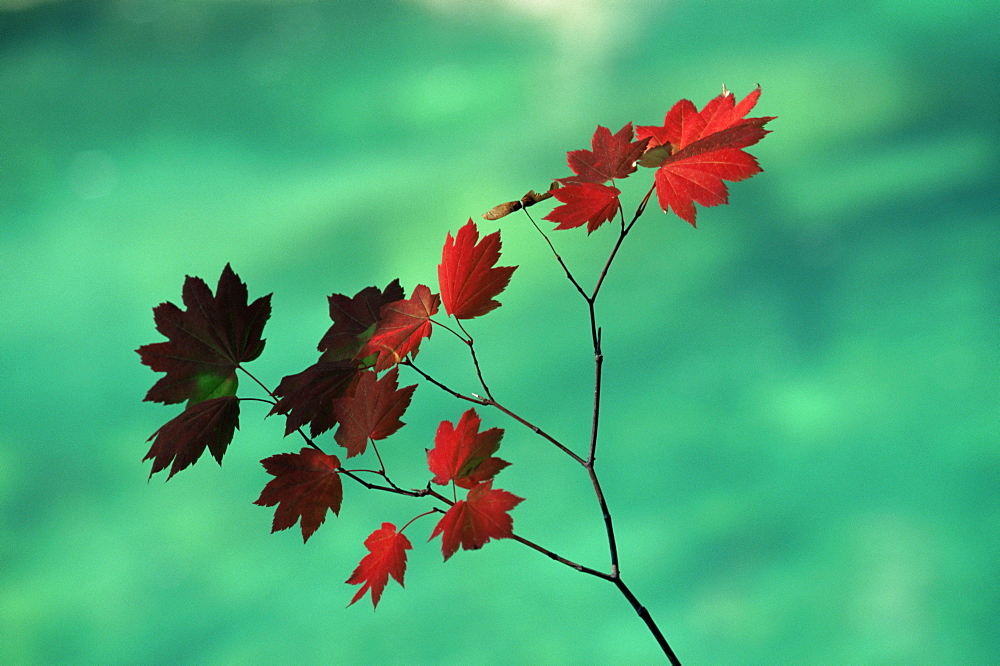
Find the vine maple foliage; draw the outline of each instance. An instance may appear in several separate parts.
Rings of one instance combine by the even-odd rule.
[[[528,215],[574,288],[588,304],[595,368],[591,437],[583,448],[569,446],[495,399],[481,371],[475,344],[462,322],[493,313],[517,266],[501,266],[500,230],[483,236],[471,218],[453,235],[448,231],[437,272],[439,292],[419,283],[406,299],[398,279],[381,289],[370,285],[351,296],[335,293],[328,297],[331,325],[318,342],[319,360],[300,372],[283,377],[272,392],[246,368],[264,349],[263,329],[271,313],[270,294],[250,302],[247,287],[227,263],[213,293],[201,278],[187,276],[182,289],[183,308],[168,302],[154,308],[154,323],[167,340],[139,347],[140,362],[165,375],[156,381],[144,400],[172,404],[186,402],[185,408],[148,438],[153,442],[144,460],[153,460],[150,476],[170,467],[167,479],[196,462],[207,448],[220,465],[239,425],[240,401],[261,400],[272,405],[268,415],[285,417],[285,436],[296,432],[306,443],[298,452],[278,453],[260,461],[270,477],[254,504],[274,508],[272,533],[299,525],[304,543],[318,531],[330,511],[338,516],[344,501],[343,478],[368,489],[413,498],[430,498],[435,504],[399,528],[386,521],[363,541],[367,552],[346,582],[359,587],[348,606],[369,592],[376,608],[390,577],[403,584],[411,542],[402,532],[423,517],[439,514],[427,541],[440,537],[444,561],[461,549],[478,550],[494,539],[512,539],[562,564],[614,584],[633,607],[672,664],[680,663],[650,614],[622,580],[611,513],[594,466],[598,440],[603,354],[594,303],[621,245],[655,193],[660,207],[695,226],[697,204],[707,207],[728,203],[727,182],[743,181],[761,171],[756,159],[744,150],[768,134],[764,127],[773,117],[745,118],[759,101],[760,87],[738,102],[726,88],[699,111],[688,99],[675,103],[659,126],[624,126],[615,133],[598,125],[589,148],[567,152],[567,163],[573,175],[554,179],[550,189],[495,206],[482,217],[492,221],[554,197],[559,203],[544,218],[561,230],[586,226],[588,235],[619,218],[618,236],[592,289],[585,289],[560,256],[551,240]],[[511,513],[524,499],[494,485],[497,475],[512,463],[497,456],[505,430],[484,425],[475,408],[466,409],[455,422],[442,419],[426,456],[428,480],[424,488],[403,488],[395,483],[375,444],[398,432],[418,384],[399,387],[399,365],[461,401],[496,411],[550,443],[584,469],[591,481],[604,521],[610,556],[610,572],[581,565],[515,533]],[[419,349],[437,327],[447,331],[468,347],[472,369],[484,395],[455,391],[415,364]],[[652,185],[627,222],[616,182],[633,175],[640,166],[655,169]],[[348,470],[338,456],[326,453],[316,439],[335,428],[332,441],[344,449],[345,459],[370,460]],[[265,398],[237,397],[241,372],[264,390]],[[433,486],[452,487],[451,499]]]

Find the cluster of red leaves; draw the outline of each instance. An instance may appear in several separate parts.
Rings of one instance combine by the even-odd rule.
[[[524,499],[503,490],[492,488],[493,477],[510,463],[491,456],[498,450],[503,434],[501,429],[495,427],[480,433],[481,419],[471,408],[464,413],[456,425],[444,420],[438,428],[434,448],[427,451],[428,468],[434,474],[433,483],[444,485],[451,483],[469,490],[466,499],[454,502],[434,527],[430,540],[441,534],[443,556],[446,561],[461,547],[466,550],[479,549],[492,539],[510,538],[513,534],[513,522],[509,512]],[[410,549],[410,542],[390,523],[383,523],[381,528],[370,535],[365,543],[369,551],[346,583],[363,585],[351,600],[352,605],[370,588],[374,607],[378,602],[390,575],[402,585],[406,564],[405,550]]]
[[[440,295],[418,284],[408,300],[397,280],[382,289],[368,286],[352,296],[333,294],[328,297],[331,325],[318,344],[319,359],[303,371],[283,378],[274,391],[274,405],[269,415],[280,414],[286,417],[286,435],[307,427],[314,438],[335,428],[334,441],[346,449],[347,459],[365,453],[369,443],[387,438],[404,425],[402,418],[417,385],[398,387],[398,363],[417,355],[421,341],[431,336],[434,316],[443,302],[447,314],[457,319],[477,318],[501,306],[495,298],[505,289],[516,267],[498,266],[501,244],[499,231],[482,237],[471,219],[454,237],[448,233],[438,268]],[[201,279],[188,277],[183,286],[184,309],[167,302],[153,309],[157,329],[169,339],[138,348],[142,363],[167,374],[156,382],[145,399],[173,404],[187,400],[186,410],[153,433],[153,446],[144,459],[153,459],[151,475],[173,464],[167,478],[194,463],[207,448],[220,463],[238,425],[237,370],[260,355],[264,347],[263,328],[270,314],[270,294],[248,305],[248,289],[227,264],[214,295]],[[521,499],[491,487],[493,476],[510,463],[494,457],[503,433],[496,428],[479,433],[480,418],[470,409],[455,426],[443,421],[427,461],[435,482],[469,489],[468,499],[454,503],[439,522],[432,537],[442,533],[445,560],[459,547],[479,548],[490,539],[511,536],[512,523],[507,513]],[[310,441],[310,447],[265,458],[261,463],[271,478],[254,504],[275,508],[271,532],[300,526],[304,542],[323,524],[328,511],[339,514],[343,498],[341,459],[323,452]],[[364,584],[353,601],[369,590],[376,605],[390,574],[402,584],[409,541],[388,522],[365,541],[370,552],[348,582]]]
[[[620,210],[619,189],[606,183],[626,177],[635,171],[637,165],[657,168],[654,180],[658,201],[665,213],[669,208],[694,227],[696,220],[695,202],[707,207],[728,203],[728,190],[723,181],[741,181],[761,171],[756,159],[741,149],[759,142],[769,131],[762,127],[774,117],[744,118],[756,104],[760,94],[759,87],[737,104],[731,92],[725,90],[699,111],[690,100],[681,100],[667,113],[662,126],[633,126],[630,122],[615,134],[599,125],[592,139],[592,149],[568,152],[568,164],[575,175],[557,180],[562,186],[549,191],[562,203],[544,218],[557,223],[557,229],[575,228],[587,223],[588,234],[614,217]]]

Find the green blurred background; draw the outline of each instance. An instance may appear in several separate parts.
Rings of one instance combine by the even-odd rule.
[[[700,210],[698,231],[651,208],[630,237],[601,295],[607,379],[599,467],[618,530],[623,574],[687,664],[996,664],[998,647],[997,138],[997,3],[928,0],[727,2],[554,0],[415,0],[394,2],[6,1],[0,14],[0,409],[0,659],[1,663],[657,663],[657,646],[617,590],[506,540],[442,561],[427,518],[407,530],[414,544],[404,590],[391,581],[376,613],[366,600],[345,610],[354,588],[342,584],[364,553],[362,539],[385,519],[401,525],[427,505],[347,486],[343,511],[304,546],[296,529],[270,536],[271,511],[251,504],[268,478],[258,460],[301,445],[250,403],[222,470],[208,456],[170,481],[147,478],[146,438],[178,409],[140,401],[155,377],[132,350],[157,340],[150,308],[178,298],[186,273],[214,283],[228,261],[248,284],[252,298],[274,291],[266,352],[252,367],[270,384],[314,362],[316,344],[328,325],[325,295],[400,280],[434,285],[442,241],[469,217],[567,174],[564,151],[588,146],[595,125],[656,124],[679,97],[703,105],[725,85],[741,97],[761,83],[764,95],[753,115],[779,115],[755,153],[766,173],[731,187],[731,206]],[[497,398],[580,450],[588,432],[591,366],[584,307],[523,215],[482,226],[504,229],[504,263],[521,265],[497,312],[469,324]],[[508,428],[501,455],[514,462],[497,484],[527,499],[513,513],[518,532],[586,565],[607,568],[607,550],[594,497],[581,470],[529,432],[489,411],[484,423]],[[466,406],[422,384],[401,432],[380,447],[402,485],[424,485],[423,454],[440,419],[456,420]],[[582,280],[592,282],[615,236],[611,228],[553,235]],[[464,391],[476,390],[463,349],[441,331],[423,346],[422,366]],[[645,170],[624,184],[633,206],[652,174]]]

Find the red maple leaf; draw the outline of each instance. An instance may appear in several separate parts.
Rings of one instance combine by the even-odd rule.
[[[608,128],[599,125],[592,138],[592,150],[575,150],[567,153],[567,162],[576,175],[558,180],[563,184],[580,183],[604,183],[610,180],[624,178],[636,171],[636,162],[645,150],[649,139],[644,136],[633,142],[633,125],[629,123],[612,136]]]
[[[317,348],[323,353],[322,360],[329,361],[354,358],[374,329],[374,325],[379,321],[381,309],[384,305],[404,298],[404,293],[398,280],[394,280],[382,291],[373,286],[363,289],[350,298],[341,294],[333,294],[328,297],[330,318],[334,323],[321,340]]]
[[[261,336],[265,324],[270,315],[270,293],[248,305],[248,289],[227,263],[222,273],[214,296],[204,281],[199,278],[188,276],[183,285],[182,295],[186,311],[169,301],[154,307],[154,320],[158,331],[168,338],[167,342],[147,344],[137,349],[142,362],[157,372],[166,372],[149,391],[144,400],[171,404],[187,401],[191,404],[211,398],[221,397],[220,387],[235,394],[235,369],[242,363],[257,359],[266,345]]]
[[[303,447],[299,453],[285,453],[272,456],[260,461],[267,472],[276,478],[269,481],[254,504],[267,507],[277,505],[272,525],[272,533],[292,527],[301,519],[301,529],[304,542],[314,533],[325,520],[327,509],[339,514],[342,498],[342,482],[336,470],[340,467],[340,460],[335,456],[325,454],[313,448]]]
[[[482,548],[490,539],[508,538],[512,536],[513,522],[509,512],[524,499],[500,489],[492,489],[492,479],[478,484],[469,491],[467,499],[458,501],[448,510],[435,527],[429,540],[442,533],[442,550],[445,560],[455,553],[460,545],[466,550]]]
[[[409,354],[416,355],[422,339],[430,337],[432,330],[430,318],[437,312],[440,304],[440,295],[432,294],[426,285],[417,285],[410,299],[400,300],[384,305],[381,310],[380,319],[372,336],[358,354],[359,357],[366,357],[371,354],[377,354],[374,369],[380,372],[398,363]]]
[[[480,482],[491,478],[510,463],[490,456],[498,450],[504,431],[499,428],[492,428],[480,433],[481,420],[474,409],[468,409],[461,417],[456,426],[448,421],[442,421],[436,433],[434,448],[427,451],[428,467],[434,475],[433,482],[444,486],[453,481],[462,488],[471,488]]]
[[[458,319],[469,319],[483,315],[502,305],[493,298],[505,289],[516,267],[495,266],[500,257],[501,240],[499,231],[486,235],[480,242],[478,228],[470,218],[453,239],[449,231],[447,235],[438,272],[441,299],[447,313]]]
[[[397,532],[394,524],[385,521],[380,528],[367,537],[364,543],[370,554],[363,557],[358,566],[346,582],[353,585],[362,584],[348,605],[352,605],[363,596],[365,592],[370,590],[373,607],[376,607],[390,575],[403,587],[407,556],[405,551],[412,548],[410,541],[401,533]]]
[[[557,207],[542,219],[558,223],[557,229],[575,228],[587,223],[588,235],[604,223],[612,219],[620,208],[619,195],[621,191],[614,187],[589,182],[578,184],[571,184],[554,190],[553,194],[563,205]]]
[[[148,440],[155,440],[143,460],[153,459],[150,476],[172,464],[168,479],[181,470],[195,463],[207,447],[219,464],[220,464],[238,426],[239,408],[238,400],[233,395],[205,400],[191,405],[180,414],[157,430]]]
[[[361,371],[356,362],[349,360],[326,362],[321,360],[300,373],[284,377],[273,393],[280,398],[269,414],[286,414],[286,435],[309,423],[311,433],[314,437],[334,427],[337,423],[332,406],[334,400],[348,393],[355,383]]]
[[[728,190],[723,180],[740,181],[762,171],[755,158],[741,149],[756,143],[768,133],[763,126],[775,117],[743,118],[755,105],[760,95],[759,87],[738,103],[729,91],[713,99],[699,112],[689,100],[681,100],[669,111],[660,127],[641,126],[636,128],[637,136],[650,139],[650,152],[655,150],[663,157],[654,164],[659,166],[655,176],[655,184],[659,203],[664,211],[671,207],[677,215],[695,227],[696,221],[695,202],[705,207],[728,203]],[[668,150],[656,150],[661,146]]]
[[[302,372],[284,377],[275,390],[275,396],[280,397],[270,414],[286,414],[286,435],[308,423],[314,437],[334,427],[338,423],[332,407],[334,400],[350,393],[358,378],[361,364],[355,357],[371,336],[380,317],[381,308],[386,304],[402,299],[404,294],[396,279],[381,291],[375,287],[366,287],[352,297],[334,293],[328,297],[330,314],[333,324],[324,335],[317,348],[321,353],[319,361]]]
[[[363,372],[352,394],[333,400],[334,418],[341,424],[334,439],[348,450],[347,456],[351,457],[363,453],[369,440],[381,440],[391,435],[404,425],[400,418],[410,403],[416,384],[397,389],[398,369],[394,367],[379,380],[375,371],[370,370]]]

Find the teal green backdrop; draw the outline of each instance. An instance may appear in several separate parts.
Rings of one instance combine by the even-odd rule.
[[[376,612],[367,600],[345,609],[355,588],[343,584],[363,554],[363,538],[385,520],[403,524],[427,505],[346,485],[344,507],[304,546],[297,529],[269,535],[272,511],[251,504],[268,478],[258,460],[301,447],[263,407],[248,403],[222,469],[208,456],[169,481],[148,477],[147,438],[178,409],[140,401],[158,375],[140,364],[135,348],[160,339],[150,308],[179,298],[185,274],[215,282],[228,261],[248,284],[251,298],[274,292],[265,353],[252,367],[270,385],[314,362],[316,344],[329,324],[325,296],[390,282],[434,284],[444,236],[494,205],[566,175],[565,151],[587,147],[596,125],[657,124],[680,97],[702,105],[726,86],[741,97],[759,83],[764,91],[754,115],[778,115],[755,153],[766,172],[731,187],[730,206],[699,210],[699,229],[650,208],[629,238],[601,296],[606,379],[599,468],[619,535],[623,575],[689,664],[994,664],[998,662],[998,457],[997,12],[994,2],[889,1],[415,0],[393,2],[53,1],[0,1],[0,663],[8,664],[611,664],[658,663],[662,655],[638,618],[612,586],[557,564],[510,540],[443,559],[427,518],[407,529],[413,543],[405,589],[391,581]],[[503,230],[505,264],[520,265],[498,311],[468,324],[497,397],[581,451],[589,431],[592,362],[584,307],[526,218],[518,214],[481,228]],[[513,463],[497,484],[527,499],[513,511],[517,532],[588,566],[608,568],[602,522],[585,474],[545,442],[493,411],[483,423],[508,428],[501,453]],[[424,454],[440,419],[456,420],[467,405],[421,384],[402,431],[379,447],[405,486],[425,485]],[[610,226],[587,237],[582,229],[552,235],[583,281],[593,282],[616,234]],[[465,350],[442,332],[423,345],[422,366],[466,391],[476,390]],[[628,183],[626,207],[646,185]]]

